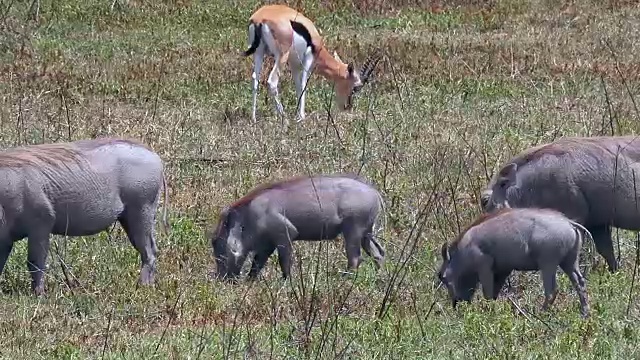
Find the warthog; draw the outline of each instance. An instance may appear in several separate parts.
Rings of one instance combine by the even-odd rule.
[[[342,233],[345,239],[345,246],[349,269],[357,268],[361,260],[361,246],[369,256],[374,258],[378,267],[382,265],[385,253],[384,249],[374,236],[378,229],[374,230],[380,211],[384,212],[384,202],[378,191],[358,178],[338,175],[326,175],[311,177],[298,177],[258,187],[223,210],[216,228],[210,236],[217,267],[217,277],[236,279],[249,252],[255,252],[248,278],[255,279],[272,253],[277,249],[283,278],[287,279],[290,275],[292,256],[292,241],[299,240],[315,241],[335,238]]]
[[[533,271],[540,270],[545,293],[544,310],[551,306],[557,294],[556,271],[558,266],[567,274],[578,294],[581,306],[581,314],[586,317],[589,311],[585,281],[579,269],[579,255],[583,240],[583,232],[589,236],[587,229],[554,210],[530,208],[515,209],[505,208],[495,212],[481,215],[450,245],[443,244],[441,251],[443,261],[437,276],[447,287],[454,309],[459,300],[470,302],[478,283],[482,284],[484,298],[489,299],[496,299],[507,278],[513,270],[522,271]]]
[[[555,209],[585,226],[592,234],[596,248],[606,261],[611,272],[618,270],[618,264],[614,255],[611,233],[611,226],[632,230],[640,230],[640,186],[636,186],[636,178],[640,178],[640,138],[629,136],[621,137],[577,137],[563,138],[554,142],[530,148],[511,159],[495,174],[482,194],[482,207],[486,212],[503,207],[531,207]]]
[[[165,188],[163,221],[166,227],[167,192],[162,161],[158,155],[143,145],[131,140],[103,138],[94,140],[36,145],[13,148],[0,152],[0,254],[0,274],[3,269],[15,241],[28,237],[28,266],[32,279],[32,289],[37,296],[44,292],[44,274],[47,255],[50,245],[49,234],[76,236],[92,235],[106,229],[117,220],[125,230],[131,242],[140,254],[142,262],[140,280],[143,284],[153,283],[157,250],[153,232],[161,185]]]

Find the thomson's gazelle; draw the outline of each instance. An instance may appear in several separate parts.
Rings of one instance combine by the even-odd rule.
[[[318,73],[335,84],[337,108],[341,110],[347,110],[351,108],[353,94],[361,89],[366,82],[381,57],[378,53],[370,55],[359,73],[355,69],[352,63],[347,64],[342,61],[336,53],[330,54],[316,28],[310,20],[296,10],[283,5],[265,5],[257,10],[251,17],[248,30],[250,46],[244,53],[245,57],[253,54],[254,60],[254,69],[252,75],[253,98],[252,119],[256,121],[257,96],[259,79],[264,57],[271,54],[274,58],[275,62],[267,81],[269,90],[275,101],[276,110],[279,115],[284,115],[284,110],[279,97],[278,88],[279,76],[284,64],[288,62],[294,81],[299,102],[297,118],[301,122],[305,117],[305,99],[306,85],[313,66]]]

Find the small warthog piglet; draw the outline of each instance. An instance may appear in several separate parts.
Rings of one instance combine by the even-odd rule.
[[[361,247],[374,259],[379,267],[384,260],[384,249],[374,236],[374,226],[381,211],[384,212],[384,204],[380,193],[370,185],[355,177],[331,175],[295,178],[259,187],[224,209],[221,213],[219,222],[216,229],[210,236],[217,267],[218,277],[237,278],[248,253],[255,252],[249,277],[255,279],[272,253],[277,249],[283,278],[289,278],[292,258],[292,242],[298,240],[316,240],[333,239],[342,233],[344,237],[349,270],[357,268],[361,260]]]
[[[482,284],[484,298],[489,299],[496,299],[507,278],[513,270],[522,271],[540,271],[545,293],[544,310],[551,306],[557,293],[556,272],[558,266],[568,275],[579,296],[582,316],[587,317],[589,312],[585,281],[579,269],[579,255],[583,240],[584,234],[591,235],[585,228],[556,211],[545,209],[525,208],[517,209],[503,208],[492,213],[480,215],[449,247],[445,242],[441,249],[443,261],[438,276],[447,288],[454,307],[459,300],[470,302],[478,283]]]

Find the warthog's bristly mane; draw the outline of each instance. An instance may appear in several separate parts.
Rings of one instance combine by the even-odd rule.
[[[247,204],[261,194],[269,190],[282,189],[292,185],[294,185],[302,181],[311,179],[330,178],[334,178],[341,177],[354,179],[364,183],[367,183],[357,175],[349,174],[330,174],[326,175],[306,176],[308,175],[292,177],[282,180],[264,184],[257,186],[248,193],[230,205],[229,206],[230,209],[238,208]]]
[[[135,139],[127,138],[120,138],[104,137],[88,140],[82,140],[74,142],[79,146],[85,149],[94,149],[102,146],[109,145],[124,144],[133,146],[137,147],[141,147],[149,150],[153,150],[149,146]]]
[[[258,186],[253,189],[248,193],[223,209],[218,216],[218,223],[215,230],[211,235],[217,238],[221,236],[222,231],[226,229],[229,212],[233,210],[241,207],[249,203],[258,196],[264,192],[269,190],[282,188],[309,178],[308,176],[301,176],[297,177],[291,178],[282,181],[278,181],[270,183],[266,183]]]
[[[241,207],[249,203],[255,198],[261,194],[269,190],[286,188],[286,186],[295,184],[310,178],[305,176],[300,176],[283,180],[259,185],[237,200],[230,205],[229,208],[234,209]]]
[[[505,169],[505,167],[511,163],[515,163],[519,168],[529,163],[537,160],[541,158],[546,155],[550,155],[558,157],[566,154],[570,151],[568,149],[560,144],[556,143],[550,143],[537,146],[529,149],[521,153],[514,159],[508,162],[502,166],[500,173]]]
[[[458,235],[455,240],[451,243],[450,247],[456,247],[460,242],[464,236],[469,230],[475,226],[480,224],[490,219],[497,217],[501,215],[512,211],[512,208],[502,208],[495,211],[487,213],[482,213],[471,223],[462,231]]]
[[[218,222],[215,230],[208,235],[211,236],[220,237],[221,232],[225,229],[226,222],[230,211],[234,209],[237,209],[249,203],[259,195],[269,190],[286,188],[288,186],[294,185],[302,181],[314,178],[335,178],[340,177],[353,179],[369,185],[364,179],[357,175],[353,174],[329,174],[323,175],[310,176],[306,175],[293,177],[286,179],[263,184],[256,187],[242,197],[226,207],[221,211],[218,217]]]
[[[81,150],[91,150],[103,146],[121,143],[148,148],[147,146],[134,140],[114,138],[100,138],[93,140],[83,140],[71,143],[54,143],[31,145],[11,148],[0,151],[0,168],[13,168],[32,167],[43,170],[69,165],[71,163],[79,164],[83,158]]]
[[[615,157],[627,150],[635,140],[640,144],[640,138],[632,136],[622,137],[627,140],[625,146],[620,146],[617,153],[609,147],[607,147],[608,143],[617,145],[621,142],[619,137],[612,138],[608,137],[591,137],[587,138],[579,137],[569,137],[559,139],[553,142],[533,147],[524,151],[507,163],[502,166],[501,171],[510,163],[514,163],[519,167],[535,161],[547,155],[559,157],[572,153],[574,150],[587,148],[587,146],[591,149],[598,149]],[[612,141],[610,143],[606,140]]]
[[[65,143],[59,144],[49,144],[33,145],[8,149],[0,152],[0,168],[19,168],[29,166],[44,169],[52,167],[58,167],[73,162],[78,162],[82,157],[80,151],[72,145]]]
[[[477,218],[462,231],[451,244],[451,247],[457,247],[464,236],[470,229],[485,222],[489,220],[503,215],[509,213],[523,211],[529,211],[534,210],[538,212],[544,212],[551,213],[563,216],[562,213],[556,210],[547,208],[502,208],[492,212],[480,214]]]

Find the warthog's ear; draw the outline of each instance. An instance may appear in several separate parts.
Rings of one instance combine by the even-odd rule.
[[[515,183],[516,179],[516,175],[517,169],[518,167],[516,163],[511,163],[502,168],[499,174],[502,179],[507,181],[505,181],[505,183],[510,184]]]
[[[442,244],[441,250],[441,254],[443,261],[448,262],[449,260],[449,254],[447,246],[447,244],[446,242]]]
[[[491,197],[491,190],[486,190],[488,191],[483,191],[480,195],[480,204],[483,209],[488,205],[489,200]]]
[[[226,217],[228,216],[231,209],[230,206],[226,206],[222,208],[219,214],[219,218]]]

